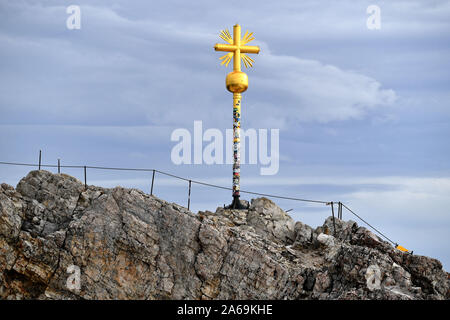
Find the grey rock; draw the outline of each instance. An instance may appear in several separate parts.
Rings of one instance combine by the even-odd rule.
[[[296,222],[273,202],[265,198],[253,199],[248,210],[231,210],[219,208],[214,212],[205,211],[195,214],[176,204],[167,202],[138,190],[118,187],[111,189],[89,186],[86,190],[83,183],[70,176],[42,171],[33,171],[20,181],[16,189],[6,184],[0,184],[0,299],[446,299],[450,297],[448,275],[436,259],[400,252],[365,228],[358,227],[355,222],[327,219],[323,225],[314,229],[300,222]],[[70,281],[77,280],[71,270],[79,270],[79,288],[73,288]]]
[[[333,236],[322,233],[320,233],[317,237],[317,241],[326,246],[330,247],[335,245],[335,239]]]
[[[307,246],[312,244],[313,238],[313,229],[309,226],[299,221],[298,220],[295,224],[294,230],[295,234],[295,238],[294,245],[299,246]]]
[[[333,224],[333,217],[329,216],[325,221],[322,227],[322,232],[335,236],[338,240],[345,241],[350,241],[352,236],[358,227],[356,222],[351,220],[345,221],[335,218]]]
[[[278,240],[284,243],[292,243],[295,239],[295,233],[294,229],[295,223],[293,219],[273,202],[266,198],[258,198],[256,199],[252,199],[250,207],[247,217],[247,223],[255,228],[259,232],[264,235],[273,240]]]
[[[367,269],[365,275],[367,288],[371,291],[378,290],[376,289],[381,289],[380,284],[381,286],[381,273],[380,268],[375,263],[374,265],[370,265]]]

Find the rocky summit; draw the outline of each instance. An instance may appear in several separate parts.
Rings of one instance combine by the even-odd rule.
[[[176,204],[167,202],[138,190],[119,187],[109,189],[93,186],[86,187],[79,180],[64,174],[54,174],[47,171],[32,171],[14,188],[6,184],[0,186],[0,299],[449,299],[450,278],[437,259],[401,252],[365,228],[352,221],[335,220],[335,231],[331,216],[322,225],[314,229],[300,222],[296,222],[273,202],[265,198],[252,199],[248,210],[231,210],[220,208],[215,212],[206,211],[195,214]]]

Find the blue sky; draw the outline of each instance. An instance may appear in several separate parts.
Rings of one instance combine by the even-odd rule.
[[[219,64],[220,54],[213,51],[220,30],[240,23],[243,29],[253,31],[261,51],[249,72],[250,86],[243,99],[242,128],[280,128],[280,170],[276,176],[260,176],[258,165],[242,165],[241,189],[299,197],[344,202],[395,241],[419,254],[435,257],[442,261],[446,270],[450,269],[449,229],[450,225],[450,111],[449,107],[450,67],[450,1],[227,1],[96,1],[30,1],[16,0],[0,2],[0,161],[36,162],[39,150],[43,149],[43,162],[56,164],[58,157],[65,164],[155,168],[194,179],[231,186],[231,165],[174,165],[169,158],[174,142],[170,141],[171,132],[179,127],[193,130],[193,120],[203,120],[203,128],[232,128],[231,94],[224,89],[224,79],[229,70]],[[120,185],[149,191],[151,174],[89,170],[87,182],[108,187]],[[292,209],[292,217],[314,226],[320,225],[331,211],[326,206],[276,201],[283,209]],[[231,201],[231,192],[193,186],[191,203],[193,210],[213,209]],[[186,206],[186,183],[157,175],[154,194]],[[14,185],[27,173],[28,168],[0,166],[1,181]],[[81,30],[66,29],[66,7],[74,4],[81,7]],[[381,30],[368,30],[366,8],[373,3],[381,8]],[[66,172],[82,179],[82,171],[73,169]],[[354,218],[344,211],[344,219]]]

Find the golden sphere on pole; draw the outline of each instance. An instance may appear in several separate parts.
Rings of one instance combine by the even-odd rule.
[[[248,78],[247,74],[241,71],[231,71],[226,77],[226,86],[227,90],[233,93],[241,93],[247,90],[248,86]]]

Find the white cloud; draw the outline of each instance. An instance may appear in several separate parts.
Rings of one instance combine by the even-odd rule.
[[[257,67],[261,69],[253,79],[252,87],[256,87],[259,100],[254,107],[253,122],[260,121],[272,121],[276,124],[314,121],[323,122],[357,119],[363,118],[371,111],[381,107],[392,106],[397,98],[394,91],[390,89],[383,89],[381,83],[370,77],[351,71],[344,70],[332,65],[327,65],[315,60],[308,60],[297,57],[279,56],[272,54],[267,46],[263,46],[263,51],[257,61]],[[269,98],[273,95],[277,96],[276,100]],[[266,103],[263,99],[269,99],[271,103]]]
[[[218,66],[218,54],[212,50],[213,43],[220,40],[207,29],[186,28],[172,21],[132,20],[119,15],[112,8],[84,5],[81,10],[85,20],[77,38],[66,30],[64,37],[48,31],[58,26],[59,14],[64,14],[63,7],[22,7],[29,25],[40,25],[43,16],[47,19],[40,37],[24,28],[13,38],[4,33],[2,38],[7,40],[8,46],[5,59],[12,59],[17,54],[26,60],[30,54],[38,68],[28,78],[25,74],[13,78],[6,73],[2,81],[10,91],[17,87],[28,88],[27,93],[14,102],[5,95],[1,97],[11,113],[20,110],[39,113],[41,118],[52,118],[65,123],[79,123],[86,120],[86,114],[90,113],[89,122],[105,124],[114,124],[132,120],[135,124],[149,122],[161,125],[185,124],[197,119],[199,114],[214,121],[218,126],[225,125],[231,99],[223,86],[222,80],[229,71]],[[255,71],[249,71],[251,90],[258,95],[245,95],[242,108],[248,108],[246,115],[254,127],[282,127],[304,121],[324,122],[363,118],[373,109],[394,104],[396,96],[393,90],[383,89],[381,83],[365,75],[316,61],[293,56],[282,56],[272,53],[268,45],[261,42],[262,52],[256,59]]]

